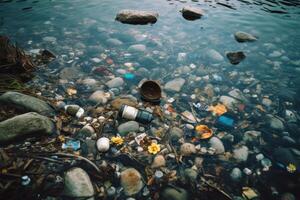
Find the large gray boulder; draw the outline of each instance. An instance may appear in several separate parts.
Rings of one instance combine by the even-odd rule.
[[[6,120],[1,122],[0,123],[0,143],[4,143],[12,141],[12,140],[28,136],[35,134],[45,135],[53,133],[55,129],[54,123],[47,117],[38,114],[38,113],[31,112],[29,113],[23,114]]]
[[[45,115],[50,116],[54,115],[54,109],[51,108],[49,104],[42,100],[31,96],[16,92],[7,92],[0,96],[0,105],[10,105],[15,107],[24,111],[33,112],[37,112],[37,113]]]
[[[64,180],[65,180],[64,195],[68,196],[69,197],[73,197],[74,199],[78,198],[82,199],[93,200],[94,198],[94,189],[91,181],[89,176],[88,175],[83,169],[79,168],[73,168],[66,172]]]
[[[117,14],[116,19],[118,21],[119,21],[123,23],[132,24],[141,24],[141,25],[150,23],[152,24],[156,23],[158,17],[158,13],[150,11],[131,10],[122,10]]]

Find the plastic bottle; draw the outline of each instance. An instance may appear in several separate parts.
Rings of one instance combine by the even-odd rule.
[[[137,109],[136,108],[126,105],[122,105],[120,109],[119,114],[121,117],[129,120],[133,120],[138,122],[146,124],[146,123],[150,123],[153,119],[153,117],[152,113],[143,110]]]

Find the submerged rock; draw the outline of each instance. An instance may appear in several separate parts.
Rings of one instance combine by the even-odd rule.
[[[146,46],[142,44],[137,44],[129,46],[128,51],[133,52],[142,52],[146,51]]]
[[[97,91],[95,91],[89,98],[90,101],[97,104],[99,103],[100,104],[106,104],[110,97],[110,94],[108,93],[103,92],[105,91],[99,90]]]
[[[258,39],[254,36],[248,33],[240,31],[236,32],[234,35],[235,39],[239,42],[252,42],[257,40]]]
[[[106,85],[110,88],[115,88],[123,86],[124,82],[124,81],[121,77],[117,77],[113,79],[107,82],[106,81]]]
[[[184,175],[187,181],[191,181],[193,182],[197,180],[198,172],[195,170],[191,168],[188,168],[184,170]]]
[[[173,127],[170,131],[170,139],[175,141],[183,137],[183,130],[177,127]]]
[[[233,181],[237,181],[241,180],[242,176],[242,171],[238,168],[237,167],[235,168],[231,171],[230,176]]]
[[[111,38],[106,41],[109,45],[114,46],[119,46],[123,45],[123,42],[119,40],[114,38]]]
[[[109,150],[110,146],[110,141],[109,139],[105,137],[102,137],[98,139],[96,145],[99,152],[105,152]]]
[[[220,97],[219,101],[227,107],[231,109],[235,109],[234,108],[237,102],[236,99],[233,98],[228,96],[223,95],[223,96]]]
[[[156,23],[158,17],[158,13],[150,11],[132,10],[122,10],[117,14],[116,19],[116,20],[122,22],[122,23],[133,24],[138,24],[142,25],[151,23],[152,24]]]
[[[196,153],[196,149],[194,144],[189,143],[185,143],[181,145],[180,150],[181,155],[186,156],[188,156],[192,154]]]
[[[179,92],[180,92],[180,91],[183,86],[185,82],[186,81],[182,78],[176,78],[170,81],[165,84],[164,89],[168,91]]]
[[[44,115],[51,116],[55,114],[54,109],[52,109],[49,105],[49,104],[44,101],[34,97],[20,93],[16,92],[7,92],[0,96],[0,104],[5,105],[11,105],[25,111],[34,112],[36,112]]]
[[[155,156],[155,157],[151,166],[151,168],[155,168],[164,167],[166,165],[166,161],[163,155],[159,155]]]
[[[59,76],[60,78],[65,80],[76,79],[80,77],[81,71],[76,67],[67,67],[63,68],[60,72]]]
[[[197,7],[187,6],[185,7],[181,10],[182,14],[183,17],[188,20],[195,20],[201,18],[204,14],[203,10]]]
[[[225,59],[224,58],[219,52],[214,49],[209,49],[207,52],[207,56],[211,59],[216,62],[221,62]]]
[[[245,146],[243,146],[239,148],[233,150],[233,157],[238,161],[245,161],[243,162],[247,161],[249,152],[248,153],[248,148]]]
[[[220,139],[216,137],[212,137],[209,141],[210,146],[216,150],[216,154],[221,154],[225,152],[225,149],[223,143]]]
[[[123,135],[124,135],[130,132],[135,132],[139,130],[139,126],[138,122],[134,121],[129,121],[124,123],[120,125],[119,124],[118,131],[119,133]]]
[[[54,132],[55,128],[54,123],[47,117],[38,114],[38,113],[31,112],[29,113],[23,114],[6,120],[1,122],[0,123],[0,143],[12,141],[12,140],[22,138],[26,136],[30,136],[33,134],[48,135]]]
[[[169,188],[164,189],[161,194],[162,198],[162,199],[171,200],[186,200],[188,199],[188,195],[187,191],[183,189],[178,187],[174,188],[168,187]]]
[[[238,64],[246,58],[245,54],[241,51],[237,51],[239,52],[228,52],[226,55],[229,60],[231,64],[236,65]]]
[[[284,125],[282,121],[276,117],[270,114],[266,115],[266,116],[268,123],[268,124],[270,127],[271,128],[275,130],[278,130],[279,131],[284,129]]]
[[[73,104],[75,105],[68,105],[64,108],[66,108],[66,112],[70,115],[72,116],[76,116],[76,115],[80,108],[80,106]]]
[[[83,169],[79,168],[73,168],[66,172],[64,180],[65,185],[64,188],[64,195],[75,198],[83,198],[89,200],[93,200],[94,198],[94,189],[89,176],[88,175]]]
[[[122,171],[120,176],[121,178],[121,184],[124,189],[124,193],[128,196],[131,196],[136,194],[141,190],[144,185],[142,181],[142,178],[140,174],[136,169],[132,168],[129,168],[123,171]]]
[[[281,195],[280,200],[296,200],[296,197],[291,193],[285,193]]]

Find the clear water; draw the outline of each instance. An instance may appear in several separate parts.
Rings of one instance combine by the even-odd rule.
[[[198,67],[202,65],[207,66],[203,71],[199,70],[192,75],[201,76],[216,74],[224,78],[224,82],[217,86],[221,88],[220,94],[228,92],[230,87],[234,87],[242,90],[248,87],[241,84],[242,80],[229,80],[230,76],[234,71],[238,72],[240,77],[247,78],[253,77],[261,83],[263,90],[261,96],[266,95],[276,100],[279,93],[285,92],[283,96],[293,95],[288,100],[296,102],[295,108],[299,107],[300,61],[300,1],[279,1],[247,0],[217,1],[230,5],[231,9],[212,0],[195,2],[189,1],[185,3],[177,1],[149,0],[138,1],[126,0],[121,1],[103,0],[74,0],[6,1],[0,0],[0,34],[8,36],[20,46],[29,51],[33,49],[48,49],[56,54],[58,58],[46,67],[41,68],[38,76],[32,81],[37,88],[49,88],[64,96],[66,92],[57,90],[57,86],[61,70],[68,67],[73,68],[78,68],[79,72],[71,77],[63,77],[74,82],[80,78],[91,77],[104,82],[109,79],[95,75],[92,71],[92,67],[103,66],[108,68],[117,76],[122,76],[115,71],[119,69],[129,69],[124,63],[129,62],[133,63],[133,73],[143,66],[149,71],[141,76],[148,78],[158,79],[163,83],[169,80],[176,68],[192,64]],[[156,24],[150,25],[128,25],[120,23],[114,20],[117,12],[122,9],[137,9],[158,11],[159,18]],[[184,5],[193,5],[201,7],[206,13],[201,19],[194,21],[188,21],[184,19],[179,11]],[[241,50],[245,52],[247,58],[238,65],[232,66],[226,58],[225,52]],[[237,31],[243,31],[253,34],[259,38],[255,43],[240,43],[236,42],[233,35]],[[142,44],[146,45],[146,51],[138,53],[132,53],[127,49],[134,44]],[[224,57],[224,61],[217,61],[211,58],[207,52],[211,49],[216,50]],[[191,96],[193,89],[204,86],[191,83],[184,86],[184,92]],[[117,39],[123,43],[117,46],[110,44],[109,39]],[[186,59],[178,62],[178,53],[186,53]],[[105,57],[111,58],[115,65],[109,65]],[[130,88],[126,89],[121,93],[130,93]],[[83,89],[78,92],[87,95]],[[98,64],[93,58],[100,59]],[[42,93],[48,93],[44,89]]]
[[[231,9],[218,4],[214,1],[205,1],[181,3],[177,1],[163,1],[159,0],[149,1],[128,1],[114,2],[106,0],[99,1],[95,0],[85,1],[76,0],[72,1],[14,1],[0,4],[1,22],[0,33],[7,35],[21,46],[28,50],[38,48],[46,48],[52,51],[58,56],[65,55],[64,61],[68,61],[78,57],[77,64],[86,62],[86,65],[93,65],[90,58],[99,57],[102,52],[113,58],[115,63],[121,65],[124,61],[133,62],[139,62],[139,65],[153,68],[162,67],[167,70],[183,65],[176,62],[177,54],[181,52],[187,53],[187,59],[185,64],[193,63],[197,65],[202,64],[207,65],[215,63],[206,54],[208,49],[215,49],[225,57],[225,51],[244,50],[248,58],[240,66],[234,67],[227,62],[223,62],[223,67],[240,70],[250,69],[255,70],[263,70],[268,73],[274,69],[274,62],[280,65],[281,70],[287,70],[292,74],[299,71],[300,29],[300,11],[298,2],[291,5],[290,1],[285,2],[279,1],[223,1],[235,9]],[[128,8],[158,11],[160,16],[157,23],[151,26],[135,26],[122,24],[114,20],[116,14],[119,10]],[[200,6],[205,12],[205,16],[201,20],[191,21],[185,20],[178,11],[186,4]],[[256,43],[237,43],[232,35],[239,30],[251,33],[260,38]],[[128,52],[128,47],[133,44],[144,44],[148,47],[145,53],[130,57],[123,56]],[[106,42],[110,37],[122,41],[123,45],[115,47]],[[146,55],[157,62],[153,65],[140,58]],[[56,43],[43,41],[43,37],[56,37]],[[277,57],[272,57],[273,51],[281,54]],[[61,62],[64,68],[72,64]],[[31,7],[27,10],[21,9]],[[271,14],[270,10],[276,12]]]

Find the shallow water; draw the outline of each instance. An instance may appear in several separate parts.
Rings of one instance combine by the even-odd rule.
[[[130,94],[141,78],[157,79],[163,84],[175,77],[180,76],[189,80],[181,92],[191,96],[198,87],[202,92],[208,83],[213,84],[215,96],[227,94],[232,88],[238,88],[251,98],[251,105],[261,104],[261,99],[265,96],[273,100],[273,107],[266,109],[268,113],[279,114],[282,108],[282,101],[289,101],[294,103],[290,108],[299,111],[300,71],[300,5],[299,1],[258,0],[254,1],[247,0],[217,1],[212,0],[195,2],[191,1],[165,1],[161,0],[143,1],[76,0],[22,1],[0,1],[0,35],[6,35],[29,53],[36,49],[48,49],[56,55],[57,59],[46,66],[40,67],[36,77],[28,85],[41,91],[42,95],[59,99],[59,95],[65,96],[67,87],[74,84],[77,89],[79,97],[88,97],[96,88],[78,86],[73,82],[89,77],[104,83],[110,79],[93,72],[94,67],[107,67],[115,76],[123,76],[117,69],[123,69],[137,75],[139,80],[135,82],[128,81],[126,87],[116,93]],[[158,21],[152,25],[131,25],[123,24],[115,20],[116,13],[122,9],[133,9],[152,10],[159,13]],[[206,12],[200,20],[188,21],[181,16],[180,9],[187,4],[201,7]],[[246,59],[237,65],[231,65],[226,56],[226,51],[241,51],[246,54]],[[238,31],[242,31],[250,33],[257,37],[257,41],[249,43],[238,43],[232,35]],[[146,50],[141,52],[132,52],[129,47],[136,44],[142,44],[146,46]],[[82,98],[66,98],[67,103],[74,102],[84,107],[86,101]],[[256,79],[262,88],[262,92],[256,94],[259,89],[248,85]],[[219,52],[224,59],[217,59],[210,54],[212,50]],[[254,129],[261,121],[249,118],[250,123]],[[77,69],[71,73],[61,74],[65,68]],[[210,96],[206,103],[216,102],[216,98]],[[186,74],[183,66],[191,66]],[[167,93],[168,98],[173,97],[175,93]],[[209,75],[210,80],[205,80],[205,75]],[[183,104],[192,99],[183,99]],[[197,68],[190,74],[192,66]],[[202,77],[201,81],[194,81],[198,77]],[[138,71],[144,67],[146,71]]]

